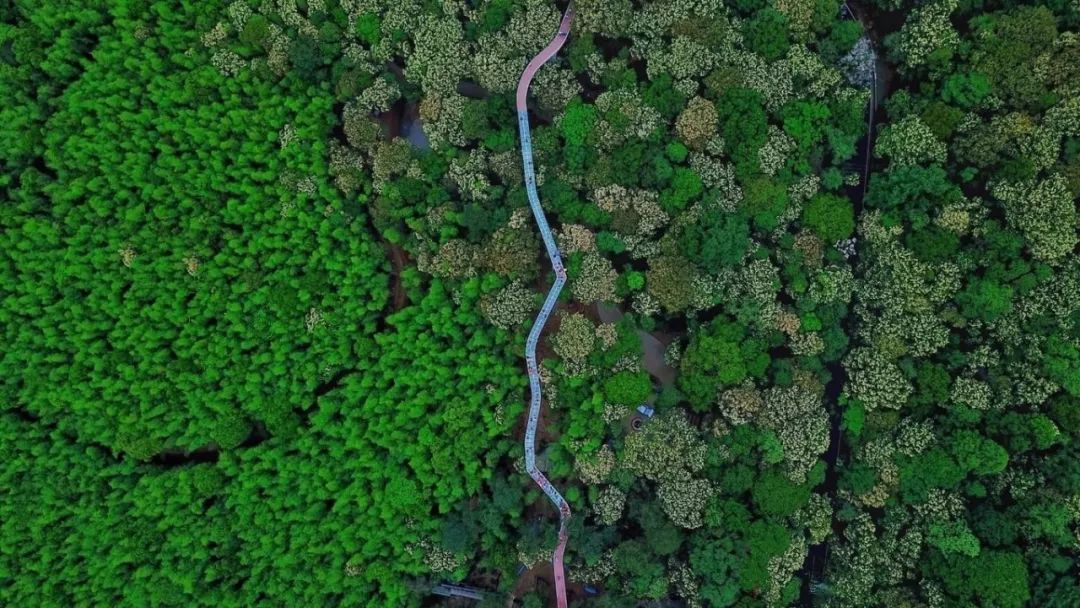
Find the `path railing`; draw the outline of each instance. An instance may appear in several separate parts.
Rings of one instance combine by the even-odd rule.
[[[557,53],[568,37],[572,14],[572,4],[563,15],[558,31],[550,43],[528,63],[519,81],[516,96],[521,151],[528,199],[556,277],[528,335],[525,352],[530,386],[530,404],[524,446],[527,472],[561,513],[558,542],[552,559],[558,608],[566,608],[567,604],[563,559],[568,538],[567,525],[571,515],[569,505],[558,491],[535,465],[535,437],[541,405],[541,389],[536,357],[536,347],[543,328],[556,303],[567,276],[560,254],[540,203],[536,188],[527,105],[527,93],[532,80],[539,68]]]

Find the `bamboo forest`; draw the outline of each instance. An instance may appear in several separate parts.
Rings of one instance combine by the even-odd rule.
[[[114,607],[839,608],[1078,608],[1080,600],[1080,0],[0,0],[0,607]]]

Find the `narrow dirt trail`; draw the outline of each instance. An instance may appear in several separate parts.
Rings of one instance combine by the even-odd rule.
[[[563,559],[568,538],[567,525],[571,515],[569,505],[558,491],[535,466],[535,448],[537,427],[541,406],[541,389],[536,357],[536,348],[541,332],[556,303],[567,276],[560,254],[540,203],[536,188],[527,105],[527,93],[532,80],[541,66],[557,54],[567,39],[573,14],[571,4],[564,14],[557,32],[551,42],[530,61],[521,76],[516,93],[516,107],[518,118],[521,151],[528,199],[552,265],[556,278],[529,333],[525,351],[531,393],[524,447],[525,451],[526,468],[529,474],[560,512],[560,526],[557,546],[552,559],[558,608],[566,608],[567,604]]]

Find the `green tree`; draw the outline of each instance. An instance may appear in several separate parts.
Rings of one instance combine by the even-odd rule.
[[[689,555],[689,562],[695,573],[704,578],[699,592],[702,598],[714,606],[730,606],[738,599],[739,588],[737,574],[740,568],[741,560],[730,537],[718,538],[699,532],[692,537]]]
[[[866,204],[871,207],[880,209],[887,214],[886,220],[894,222],[902,218],[916,228],[920,228],[928,224],[930,212],[947,204],[963,200],[963,192],[948,179],[947,173],[939,166],[922,167],[918,166],[901,166],[877,175],[871,180],[866,199]]]
[[[951,521],[953,522],[934,522],[929,525],[928,542],[944,553],[957,553],[971,557],[977,556],[980,551],[979,541],[964,522]]]
[[[714,273],[723,268],[735,266],[741,262],[751,244],[747,219],[740,213],[725,213],[719,210],[708,210],[703,213],[699,221],[688,225],[684,228],[679,241],[680,248],[685,257],[706,272]]]
[[[855,225],[853,206],[850,200],[844,197],[828,194],[817,194],[804,206],[802,219],[803,224],[810,228],[824,240],[830,243],[842,240],[854,233]]]
[[[744,193],[743,206],[744,211],[752,220],[756,228],[766,232],[775,228],[779,217],[787,207],[789,200],[788,191],[782,183],[768,178],[757,178],[748,184]]]
[[[761,377],[768,366],[769,357],[765,350],[765,344],[759,340],[747,336],[744,328],[723,318],[719,317],[693,334],[689,345],[680,362],[679,386],[695,409],[702,411],[710,409],[716,402],[718,390],[722,387],[738,384],[748,377]]]
[[[943,82],[941,97],[946,101],[965,109],[969,109],[979,104],[990,92],[990,83],[986,76],[977,72],[964,74],[953,74]]]
[[[701,179],[696,173],[685,167],[678,167],[674,169],[671,185],[661,193],[660,200],[661,205],[666,212],[673,214],[680,212],[693,200],[700,196],[704,189]]]
[[[820,103],[804,101],[795,101],[785,106],[782,111],[783,125],[784,131],[793,138],[802,150],[807,151],[815,144],[821,141],[825,136],[831,114],[828,107]]]
[[[1017,553],[994,551],[985,551],[974,557],[957,556],[929,560],[926,566],[927,570],[936,569],[940,573],[948,591],[962,602],[976,598],[982,603],[1005,608],[1019,608],[1025,605],[1030,596],[1027,568],[1021,555]]]
[[[625,579],[635,597],[641,597],[659,599],[666,594],[668,585],[665,575],[663,565],[652,552],[647,544],[637,539],[624,542],[614,549],[613,558],[616,569]]]
[[[684,541],[682,530],[671,523],[660,506],[651,502],[646,504],[639,510],[638,519],[644,531],[646,543],[656,555],[663,557],[676,554]]]
[[[574,98],[566,108],[560,122],[560,127],[567,146],[584,146],[597,121],[598,114],[594,106],[583,103],[579,98]]]
[[[795,484],[786,477],[775,473],[767,473],[755,482],[751,491],[755,506],[764,514],[768,515],[785,516],[790,515],[806,504],[810,496],[810,484]]]
[[[1044,364],[1048,374],[1056,381],[1071,395],[1080,397],[1080,349],[1077,345],[1058,336],[1051,336],[1047,342]]]
[[[731,87],[723,92],[716,104],[721,133],[727,150],[735,163],[738,174],[745,179],[757,172],[759,168],[758,150],[765,144],[768,134],[768,122],[761,94],[753,90],[740,87]]]
[[[616,403],[634,407],[646,400],[652,393],[652,383],[648,374],[642,371],[638,372],[623,371],[613,375],[604,381],[604,394],[609,401]]]
[[[751,50],[761,55],[770,61],[778,59],[786,54],[790,45],[788,19],[786,15],[772,8],[764,8],[744,23],[743,30],[747,45]]]
[[[991,280],[979,279],[973,279],[964,290],[957,294],[956,299],[964,316],[970,318],[977,318],[987,322],[992,322],[1012,310],[1013,289],[1008,286],[999,284]]]

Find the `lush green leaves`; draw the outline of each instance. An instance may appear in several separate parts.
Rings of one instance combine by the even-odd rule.
[[[695,333],[681,360],[679,384],[693,407],[699,410],[706,410],[712,407],[717,397],[717,392],[721,387],[737,384],[749,376],[758,377],[764,373],[769,363],[769,358],[761,341],[747,336],[744,328],[725,319],[719,318]]]
[[[820,194],[814,196],[803,209],[803,223],[827,242],[832,243],[846,238],[854,232],[855,224],[853,206],[848,198],[827,194]]]

